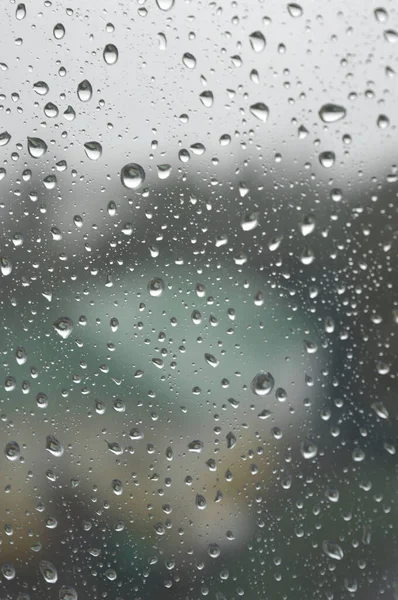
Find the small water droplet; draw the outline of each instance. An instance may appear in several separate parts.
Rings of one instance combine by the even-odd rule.
[[[95,161],[99,159],[101,157],[102,153],[102,146],[99,142],[93,141],[91,141],[84,144],[85,153],[89,159]]]
[[[227,444],[227,448],[229,449],[233,449],[235,446],[237,442],[236,437],[232,431],[226,435]]]
[[[135,189],[142,185],[145,179],[145,172],[143,168],[139,164],[133,163],[127,163],[121,170],[121,181],[124,187],[128,189]]]
[[[78,98],[83,102],[85,102],[89,101],[92,97],[93,90],[92,89],[91,83],[86,79],[85,79],[78,84],[77,91]]]
[[[251,114],[259,120],[263,122],[267,122],[269,115],[269,110],[268,106],[264,103],[263,102],[259,102],[250,106],[250,110]]]
[[[122,482],[118,479],[113,479],[112,482],[111,486],[113,491],[115,495],[121,495],[123,492],[123,486]]]
[[[383,419],[388,419],[389,415],[388,411],[383,403],[384,402],[379,401],[374,403],[371,406],[372,408],[379,417]]]
[[[382,114],[378,116],[377,122],[377,126],[381,129],[386,129],[389,127],[390,123],[389,118],[385,115]]]
[[[203,450],[204,446],[203,442],[200,440],[194,440],[188,444],[188,448],[190,452],[200,453]]]
[[[207,550],[210,557],[215,559],[219,557],[221,553],[219,546],[215,543],[210,543]]]
[[[207,505],[207,502],[204,496],[200,494],[197,494],[195,500],[196,507],[200,510],[202,510],[206,509]]]
[[[27,137],[27,145],[28,151],[31,157],[36,158],[40,158],[46,153],[47,149],[47,145],[42,139],[35,137]]]
[[[262,396],[268,395],[272,391],[274,387],[275,383],[273,376],[268,372],[259,372],[253,379],[250,385],[252,391],[255,395]]]
[[[398,35],[397,31],[393,30],[394,29],[384,30],[384,37],[386,41],[390,43],[394,43],[394,44],[398,42]]]
[[[73,329],[73,321],[68,317],[60,317],[54,322],[53,327],[58,334],[64,339],[68,338],[71,334]]]
[[[113,44],[110,43],[105,46],[103,53],[103,57],[106,64],[110,65],[114,65],[118,60],[119,55],[117,47]]]

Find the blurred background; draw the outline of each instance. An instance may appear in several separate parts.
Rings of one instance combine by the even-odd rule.
[[[0,600],[145,600],[149,599],[278,600],[300,597],[327,599],[398,599],[397,412],[397,183],[398,9],[394,2],[352,1],[284,3],[277,1],[132,0],[128,2],[35,0],[22,4],[6,1],[1,4],[0,81],[1,362],[0,423]]]

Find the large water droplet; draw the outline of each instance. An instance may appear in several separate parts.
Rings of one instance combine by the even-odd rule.
[[[337,560],[341,560],[344,556],[344,554],[342,548],[337,544],[333,542],[329,541],[324,541],[322,545],[323,550],[326,555],[330,558]]]
[[[268,372],[261,372],[256,375],[253,379],[251,383],[251,389],[253,393],[259,396],[267,395],[271,392],[274,387],[275,383],[273,376]]]
[[[264,103],[263,102],[259,102],[250,106],[250,111],[252,115],[256,117],[259,121],[265,122],[268,120],[269,114],[269,110],[268,106]]]
[[[295,18],[301,17],[303,13],[303,9],[302,8],[299,4],[293,3],[289,3],[287,6],[288,11],[291,16]]]
[[[253,31],[255,32],[251,33],[249,37],[251,46],[252,48],[255,52],[259,52],[263,51],[266,45],[266,41],[264,36],[261,31]]]
[[[26,7],[24,3],[21,3],[17,5],[16,11],[15,13],[16,19],[21,20],[25,18],[26,14]]]
[[[33,86],[34,91],[39,95],[41,95],[43,96],[47,94],[49,90],[49,87],[47,83],[43,81],[37,81]]]
[[[200,453],[203,450],[204,446],[203,442],[200,440],[193,440],[188,444],[188,448],[190,452]]]
[[[194,69],[196,65],[196,57],[191,54],[187,52],[183,54],[182,60],[183,64],[188,68],[190,69]]]
[[[18,443],[14,441],[11,441],[6,444],[4,452],[5,452],[5,455],[9,461],[15,461],[19,459],[20,455],[20,448]]]
[[[58,578],[58,574],[56,569],[55,567],[50,561],[42,560],[39,564],[40,571],[45,581],[52,584],[57,582]]]
[[[118,51],[117,47],[113,44],[107,44],[104,49],[103,54],[104,61],[109,65],[112,65],[116,63],[118,59]]]
[[[73,321],[68,317],[60,317],[54,322],[53,327],[58,334],[63,338],[65,339],[69,337],[72,332],[73,328]]]
[[[78,98],[83,102],[86,102],[90,100],[93,92],[91,84],[87,79],[85,79],[78,84],[77,91]]]
[[[308,460],[313,458],[317,455],[318,451],[318,449],[316,445],[311,441],[307,439],[306,439],[301,442],[300,446],[300,450],[303,457],[304,458]]]
[[[133,163],[127,163],[121,170],[121,175],[120,175],[123,186],[129,189],[135,189],[142,185],[145,179],[145,172],[143,168],[139,164]]]
[[[7,131],[3,131],[5,132],[0,133],[0,147],[4,146],[8,144],[11,138],[11,136]]]
[[[210,543],[208,547],[208,552],[209,556],[213,558],[217,558],[220,556],[221,552],[219,546],[215,543]]]
[[[65,35],[65,28],[63,24],[61,23],[59,23],[54,26],[53,31],[54,38],[58,40],[62,39]]]
[[[164,11],[168,11],[169,10],[174,6],[175,0],[156,0],[156,3],[159,8]]]
[[[218,366],[219,364],[219,363],[218,359],[211,354],[209,353],[205,353],[205,355],[204,355],[206,363],[214,368]]]
[[[85,153],[89,159],[95,161],[99,159],[101,157],[102,153],[102,146],[99,142],[93,141],[91,141],[84,144]]]
[[[319,161],[321,165],[325,168],[330,168],[334,165],[335,161],[335,156],[334,152],[330,151],[325,151],[319,154]]]
[[[202,103],[205,107],[209,108],[213,105],[214,99],[214,97],[213,92],[209,91],[210,90],[206,90],[199,95],[199,96]]]
[[[12,270],[12,264],[10,260],[8,258],[4,257],[0,257],[0,271],[3,276],[7,276],[11,274]]]
[[[59,111],[56,105],[50,102],[48,102],[44,107],[44,114],[49,118],[54,118],[58,116],[59,112]]]
[[[152,279],[151,279],[147,287],[149,294],[153,297],[160,297],[162,294],[164,290],[164,283],[162,279],[157,277]]]
[[[59,600],[78,600],[78,595],[76,591],[73,587],[64,585],[60,588],[59,593]]]
[[[27,145],[28,151],[31,157],[36,158],[40,158],[46,153],[47,149],[47,145],[42,139],[35,137],[27,137]]]
[[[338,121],[342,119],[346,116],[346,109],[342,106],[336,104],[330,103],[326,103],[321,107],[319,111],[319,115],[322,121],[326,123],[332,123]]]
[[[46,438],[46,442],[45,446],[46,450],[56,457],[60,457],[64,454],[64,450],[63,446],[56,437],[52,435],[48,435]]]

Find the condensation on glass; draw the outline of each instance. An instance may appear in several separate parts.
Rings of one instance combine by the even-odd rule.
[[[398,300],[397,290],[397,184],[398,8],[395,2],[302,0],[301,4],[258,0],[131,0],[123,3],[100,0],[40,0],[2,3],[0,55],[0,300],[1,304],[0,451],[0,600],[151,600],[162,598],[177,600],[260,600],[321,599],[398,600],[397,408]]]

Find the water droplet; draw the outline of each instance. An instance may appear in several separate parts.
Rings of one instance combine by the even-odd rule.
[[[316,222],[314,216],[312,215],[304,215],[299,225],[301,234],[304,236],[308,236],[309,235],[314,231]]]
[[[326,123],[333,123],[338,121],[342,119],[346,116],[346,109],[342,106],[331,103],[326,103],[321,107],[319,111],[319,115],[322,121]]]
[[[303,13],[303,9],[302,8],[299,4],[293,3],[289,3],[287,6],[288,11],[291,16],[295,18],[301,17]]]
[[[207,505],[207,502],[204,496],[200,494],[197,494],[195,500],[196,507],[200,510],[202,510],[206,509]]]
[[[326,555],[330,558],[337,560],[341,560],[344,556],[344,554],[342,548],[337,544],[333,542],[329,541],[324,541],[322,545],[323,550]]]
[[[91,83],[86,79],[85,79],[78,84],[77,91],[78,98],[83,102],[85,102],[89,101],[92,97],[93,90],[92,89]]]
[[[59,442],[59,440],[52,435],[48,435],[46,438],[46,442],[45,446],[46,450],[56,457],[60,457],[63,455],[64,451],[63,445]]]
[[[72,106],[68,105],[63,114],[65,119],[68,121],[73,121],[76,117],[76,113]]]
[[[40,158],[46,153],[47,149],[47,145],[42,139],[35,137],[27,137],[27,145],[28,151],[31,157],[36,158]]]
[[[384,402],[379,401],[374,403],[371,406],[372,408],[379,417],[383,419],[387,419],[389,418],[389,414],[387,409],[383,403]]]
[[[332,486],[328,486],[325,492],[325,495],[328,500],[332,502],[337,503],[339,500],[339,490],[336,488]]]
[[[266,45],[266,40],[263,34],[259,31],[253,31],[255,32],[251,33],[249,37],[251,46],[252,48],[255,52],[259,52],[263,51]]]
[[[21,20],[25,18],[26,14],[26,8],[25,4],[21,3],[17,5],[17,6],[15,14],[17,20]]]
[[[59,112],[59,111],[56,105],[50,102],[49,102],[44,106],[44,110],[43,108],[45,115],[49,118],[54,118],[58,116]]]
[[[268,372],[259,372],[253,379],[250,385],[252,391],[255,395],[262,396],[268,395],[272,391],[274,387],[275,383],[273,376]]]
[[[203,450],[204,446],[203,442],[200,440],[194,440],[188,444],[188,448],[190,452],[200,453]]]
[[[39,95],[43,96],[47,94],[49,90],[49,87],[46,82],[42,81],[37,81],[33,86],[34,91]]]
[[[142,185],[145,179],[145,172],[143,168],[139,164],[133,163],[128,163],[122,168],[120,178],[121,176],[121,181],[124,187],[128,189],[135,189]]]
[[[393,30],[394,29],[384,30],[384,37],[387,42],[392,43],[397,43],[398,41],[398,35],[397,31]]]
[[[383,8],[379,7],[374,10],[374,15],[377,21],[382,23],[387,21],[388,19],[388,15],[387,11]]]
[[[53,29],[53,34],[55,39],[60,40],[65,36],[65,28],[63,24],[61,23],[59,23],[55,25]]]
[[[58,575],[57,571],[55,567],[51,562],[45,560],[41,560],[39,564],[40,571],[44,579],[47,583],[56,583],[58,579]]]
[[[190,69],[194,69],[196,65],[196,58],[191,54],[187,52],[186,54],[185,52],[182,58],[182,61],[185,66]]]
[[[209,91],[210,90],[206,90],[199,95],[201,101],[204,106],[208,108],[212,107],[214,101],[214,97],[213,92]]]
[[[221,553],[219,546],[215,543],[210,543],[207,550],[210,557],[215,559],[219,557]]]
[[[385,115],[382,114],[378,116],[377,122],[377,126],[381,129],[386,129],[389,127],[390,123],[389,118]]]
[[[205,353],[204,355],[206,363],[214,368],[218,366],[219,364],[219,363],[218,359],[213,356],[213,355],[209,353]]]
[[[0,257],[0,271],[3,276],[7,276],[11,274],[12,270],[12,266],[11,262],[8,258],[4,257]]]
[[[160,297],[162,294],[164,290],[164,283],[162,279],[157,277],[152,279],[151,279],[147,287],[149,294],[153,297]]]
[[[99,142],[93,141],[91,141],[84,144],[85,153],[89,159],[95,161],[99,159],[101,157],[102,153],[102,146]]]
[[[64,585],[60,588],[59,593],[59,600],[78,600],[78,595],[76,591],[73,587]]]
[[[250,110],[251,114],[259,120],[263,122],[267,122],[269,115],[269,110],[268,106],[264,103],[263,102],[259,102],[250,106]]]
[[[237,442],[236,437],[233,432],[229,432],[226,436],[227,444],[227,448],[229,449],[233,449],[235,446]]]
[[[321,165],[325,168],[330,168],[334,165],[335,161],[335,153],[331,151],[324,151],[320,153],[319,157],[319,161]]]
[[[300,447],[300,451],[303,457],[304,458],[308,460],[313,458],[317,456],[318,450],[317,446],[311,441],[307,439],[306,439],[301,442]]]
[[[11,139],[11,135],[6,131],[0,133],[0,147],[2,147],[8,144]]]
[[[250,231],[257,227],[258,226],[259,212],[251,212],[253,213],[249,213],[245,214],[241,222],[241,226],[244,232],[245,231]]]
[[[157,172],[159,179],[163,180],[167,179],[170,175],[172,171],[172,168],[170,164],[160,164],[162,165],[157,165]]]
[[[109,65],[114,65],[118,60],[118,51],[117,47],[113,44],[107,44],[104,49],[103,54],[104,61]]]
[[[156,3],[160,10],[167,11],[173,8],[175,0],[156,0]]]
[[[123,486],[122,482],[118,479],[113,479],[112,482],[111,486],[113,491],[115,495],[121,495],[123,492]]]
[[[158,35],[158,39],[159,49],[162,50],[166,50],[167,46],[167,40],[166,36],[163,32],[159,32]]]
[[[115,570],[113,569],[108,569],[105,571],[105,575],[108,580],[112,581],[116,580],[117,576],[117,574]]]
[[[18,443],[14,441],[11,441],[6,444],[4,452],[5,452],[5,455],[9,461],[15,461],[19,459],[20,457],[20,448]]]
[[[3,564],[1,568],[1,572],[3,576],[6,580],[10,580],[14,579],[16,575],[16,571],[12,564],[5,563],[7,564]]]
[[[48,407],[48,398],[46,394],[42,392],[39,392],[36,397],[36,403],[39,409],[44,409]]]
[[[71,334],[73,329],[73,321],[68,317],[60,317],[54,322],[53,327],[58,334],[64,339],[68,338]]]
[[[123,450],[121,446],[116,442],[106,442],[109,450],[114,454],[118,456],[119,455],[123,454]]]

